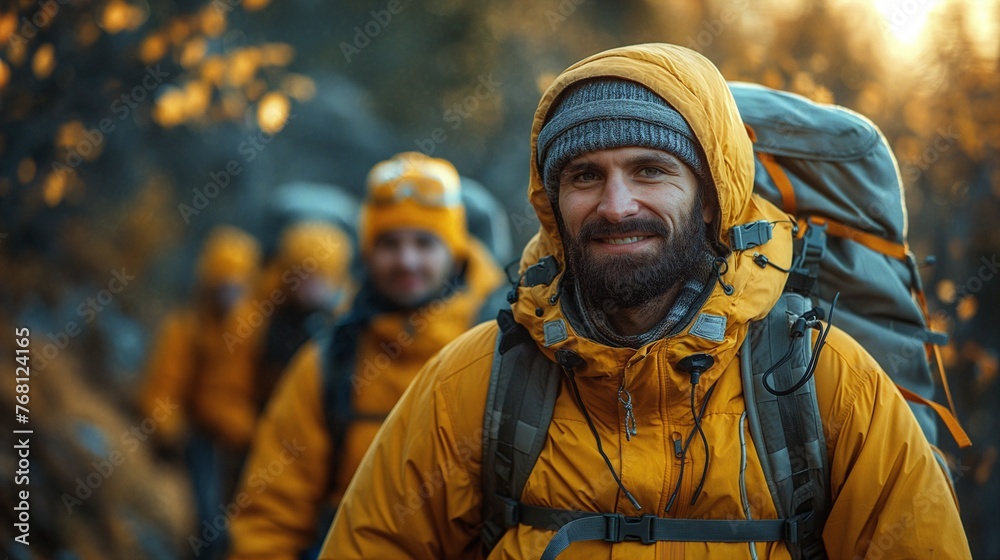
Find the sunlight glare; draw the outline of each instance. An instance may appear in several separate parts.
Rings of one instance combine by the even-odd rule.
[[[884,21],[885,28],[892,37],[903,45],[914,46],[919,42],[922,32],[926,26],[928,17],[935,7],[940,4],[941,0],[872,0],[872,3]]]

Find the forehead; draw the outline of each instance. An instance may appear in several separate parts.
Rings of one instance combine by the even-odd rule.
[[[443,245],[443,241],[435,234],[428,230],[416,228],[401,227],[389,230],[381,234],[376,240],[376,244],[388,244],[392,245],[412,243],[437,243]]]
[[[653,148],[633,146],[593,150],[579,155],[571,159],[563,169],[569,169],[575,166],[592,164],[607,165],[623,165],[647,163],[660,163],[679,167],[685,165],[682,161],[672,154],[663,150]]]

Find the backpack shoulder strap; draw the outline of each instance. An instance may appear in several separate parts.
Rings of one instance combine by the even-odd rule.
[[[356,364],[356,354],[358,335],[357,328],[346,328],[343,324],[339,323],[333,327],[325,330],[316,338],[320,353],[321,394],[326,422],[334,457],[339,458],[348,427],[355,417],[352,402],[354,372]],[[332,485],[338,478],[340,461],[336,460],[330,466],[329,480]]]
[[[810,379],[793,393],[783,396],[772,394],[765,386],[764,374],[773,369],[771,385],[779,390],[793,386],[805,373],[813,353],[811,337],[807,331],[804,336],[791,338],[792,325],[809,309],[810,300],[798,294],[786,292],[764,320],[751,323],[741,351],[741,369],[749,429],[779,518],[803,517],[806,524],[804,537],[794,542],[786,541],[794,560],[825,559],[826,555],[821,536],[829,506],[829,472],[824,434],[816,396],[814,379]]]
[[[518,523],[517,507],[525,484],[545,443],[561,381],[561,369],[540,352],[526,329],[515,321],[509,309],[499,311],[497,318],[499,330],[492,368],[484,418],[484,436],[482,475],[484,526],[482,532],[484,557],[494,548],[508,528]]]

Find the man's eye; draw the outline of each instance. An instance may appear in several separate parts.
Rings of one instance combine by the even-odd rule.
[[[586,182],[593,181],[597,179],[596,173],[590,171],[586,171],[580,173],[575,176],[575,181],[581,181]]]
[[[661,176],[664,173],[661,169],[653,167],[645,167],[640,170],[641,176],[648,178],[653,178]]]

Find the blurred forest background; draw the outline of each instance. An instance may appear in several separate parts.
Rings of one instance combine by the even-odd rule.
[[[382,1],[262,0],[1,0],[0,5],[0,314],[4,416],[13,408],[12,352],[15,326],[32,328],[32,548],[12,546],[13,457],[3,451],[0,535],[11,558],[128,557],[131,551],[162,558],[190,556],[187,537],[195,532],[183,496],[184,476],[160,464],[151,444],[122,449],[119,436],[142,420],[133,405],[150,340],[164,314],[186,301],[193,283],[195,258],[209,229],[221,223],[235,224],[258,236],[267,251],[275,245],[275,201],[280,185],[298,181],[333,184],[358,197],[369,167],[399,151],[418,150],[451,160],[463,175],[478,180],[504,204],[517,250],[538,227],[525,198],[530,123],[539,95],[559,71],[586,55],[626,43],[666,41],[688,46],[711,57],[728,79],[752,81],[850,107],[877,122],[896,151],[906,189],[912,249],[922,261],[934,256],[922,269],[936,326],[952,335],[944,353],[958,412],[975,445],[961,452],[942,433],[942,446],[956,465],[956,485],[975,558],[1000,558],[999,413],[1000,279],[995,269],[1000,248],[1000,5],[997,0],[699,0],[680,2],[633,0]],[[126,463],[77,508],[62,499],[115,447],[124,451]],[[123,275],[125,286],[94,308],[81,306]]]

